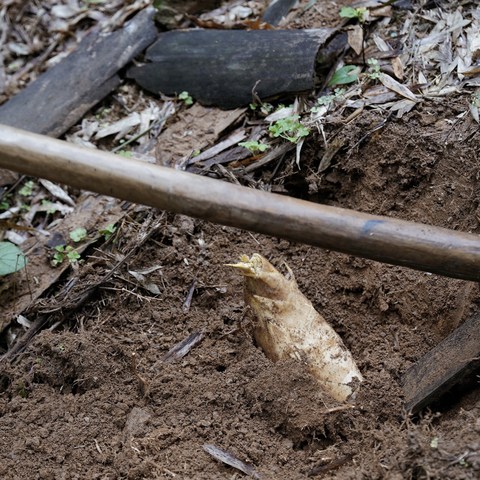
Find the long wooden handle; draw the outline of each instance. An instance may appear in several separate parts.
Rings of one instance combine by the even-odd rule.
[[[226,225],[283,238],[384,262],[468,280],[480,280],[480,236],[431,226],[322,205],[234,185],[221,181],[125,158],[108,153],[84,148],[59,140],[0,125],[0,167],[84,189]]]

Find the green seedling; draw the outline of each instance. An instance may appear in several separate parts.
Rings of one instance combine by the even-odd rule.
[[[117,151],[116,154],[125,158],[130,158],[134,155],[133,154],[131,151],[125,150],[122,149],[122,150]]]
[[[265,152],[270,146],[267,144],[262,143],[257,141],[248,141],[246,142],[240,142],[238,145],[248,149],[249,150],[253,153]]]
[[[67,259],[71,265],[80,261],[81,256],[75,248],[70,245],[58,245],[54,247],[55,251],[51,264],[55,267],[63,263]],[[87,238],[87,233],[86,229],[82,227],[78,227],[70,232],[69,236],[72,241],[76,243],[83,241]]]
[[[5,211],[9,209],[11,207],[10,202],[11,195],[5,195],[0,201],[0,211]]]
[[[367,61],[368,66],[367,77],[372,80],[377,80],[380,78],[381,74],[380,66],[378,60],[373,58],[371,58],[367,60]]]
[[[317,99],[316,106],[312,107],[311,112],[315,113],[319,111],[321,107],[325,106],[329,106],[336,101],[341,100],[345,93],[345,89],[338,88],[335,89],[333,94],[321,96],[321,97]]]
[[[249,108],[254,111],[256,111],[258,107],[260,111],[263,115],[267,115],[272,112],[274,108],[272,104],[268,103],[263,103],[259,104],[253,103],[249,103]]]
[[[77,263],[81,259],[81,255],[70,245],[65,246],[63,245],[59,245],[55,247],[56,251],[54,255],[51,264],[55,267],[63,263],[67,258],[69,262],[71,264]]]
[[[471,103],[474,107],[479,108],[480,108],[480,91],[476,92],[471,95]]]
[[[0,276],[4,276],[18,271],[22,269],[26,266],[27,262],[26,258],[21,250],[15,245],[10,242],[5,241],[0,243]]]
[[[193,99],[187,91],[183,91],[178,95],[178,99],[183,101],[186,106],[189,106],[193,104]]]
[[[75,242],[76,243],[83,241],[87,236],[87,232],[85,228],[83,227],[78,227],[70,232],[69,237],[70,235],[71,240]]]
[[[49,214],[53,214],[58,211],[58,209],[51,201],[43,199],[41,203],[46,209],[46,213]]]
[[[99,233],[104,237],[105,241],[108,241],[111,236],[115,233],[117,229],[115,225],[114,224],[110,224],[104,229],[99,230]]]
[[[274,137],[280,137],[285,139],[293,143],[297,143],[300,139],[309,135],[311,131],[299,121],[299,115],[293,115],[282,119],[280,119],[273,123],[269,128],[269,133]]]
[[[28,180],[30,181],[26,181],[20,189],[18,193],[20,193],[18,194],[25,197],[29,197],[32,195],[35,184],[32,180]]]
[[[364,23],[366,21],[367,9],[363,7],[356,8],[352,7],[342,7],[339,13],[340,17],[345,18],[353,19],[357,19],[360,23]]]
[[[335,72],[332,77],[328,83],[328,86],[332,87],[338,85],[343,85],[356,82],[359,80],[359,75],[360,71],[359,67],[351,65],[347,65],[342,67]]]

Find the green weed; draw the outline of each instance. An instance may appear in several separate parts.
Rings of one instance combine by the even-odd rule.
[[[274,137],[280,137],[285,139],[293,143],[297,143],[300,139],[309,135],[311,131],[299,121],[299,115],[293,115],[282,119],[278,120],[268,127],[269,133]]]
[[[184,102],[185,105],[188,106],[192,105],[194,103],[193,99],[187,91],[183,91],[178,95],[178,99]]]
[[[271,147],[267,144],[266,144],[256,141],[248,141],[246,142],[240,142],[238,145],[248,149],[249,150],[253,153],[264,152]]]

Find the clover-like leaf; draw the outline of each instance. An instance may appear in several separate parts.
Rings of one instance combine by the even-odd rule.
[[[26,258],[20,249],[15,245],[9,242],[0,242],[0,276],[6,275],[20,270],[24,268],[27,262]]]
[[[358,81],[360,71],[359,67],[352,65],[347,65],[342,67],[335,72],[332,77],[328,83],[329,86],[342,85]]]

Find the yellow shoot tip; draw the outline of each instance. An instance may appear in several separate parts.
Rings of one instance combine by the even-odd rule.
[[[253,260],[254,256],[251,258],[244,254],[240,256],[240,262],[232,264],[225,264],[225,266],[231,267],[240,270],[241,274],[248,276],[255,276],[257,272],[256,273],[255,263]]]

